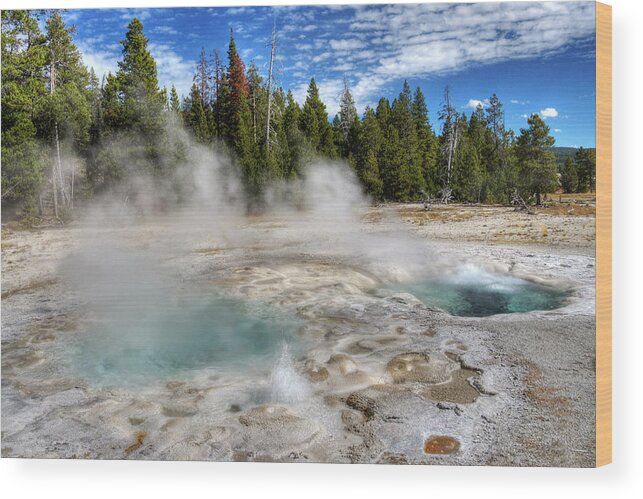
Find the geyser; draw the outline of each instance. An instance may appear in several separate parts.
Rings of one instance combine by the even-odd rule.
[[[506,273],[494,273],[483,270],[473,265],[462,265],[452,272],[405,283],[398,283],[392,287],[400,291],[409,292],[428,305],[442,309],[455,316],[483,317],[497,314],[520,313],[538,310],[551,310],[564,306],[568,295],[565,291],[525,280]]]

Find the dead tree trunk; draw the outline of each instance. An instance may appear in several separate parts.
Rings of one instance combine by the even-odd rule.
[[[256,145],[257,141],[257,109],[256,94],[256,90],[257,89],[253,88],[252,93],[252,104],[253,126],[253,141]]]
[[[53,195],[54,215],[57,219],[59,214],[58,205],[58,195],[57,182],[56,178],[58,174],[57,170],[60,163],[59,145],[58,138],[58,126],[56,121],[55,126],[55,144],[58,152],[57,157],[57,161],[52,162],[51,178]],[[50,95],[53,95],[55,88],[55,60],[52,56],[52,60],[50,66]]]
[[[511,196],[511,204],[516,206],[516,211],[521,210],[526,210],[528,214],[535,214],[535,211],[529,207],[522,197],[519,193],[517,189],[515,189]]]
[[[55,165],[52,165],[52,178],[51,176],[52,186],[53,195],[54,217],[58,219],[58,198],[56,182],[56,178]]]
[[[451,187],[453,172],[453,164],[459,140],[459,114],[452,105],[448,85],[444,92],[444,101],[438,118],[444,122],[444,130],[445,142],[442,147],[442,153],[445,157],[446,161],[446,174],[444,180],[442,199],[444,203],[448,203],[451,196]]]
[[[273,25],[271,40],[271,52],[269,65],[268,80],[267,85],[268,101],[267,106],[266,129],[266,152],[269,153],[270,149],[270,125],[272,116],[271,115],[273,71],[273,66],[275,53],[276,43],[276,28],[274,22]]]
[[[448,138],[448,147],[447,170],[447,183],[446,187],[450,189],[451,187],[453,168],[453,162],[456,150],[457,150],[459,135],[459,129],[457,120],[457,116],[452,125],[452,128]]]
[[[73,164],[72,167],[71,172],[70,199],[70,207],[73,211],[74,205],[74,192],[75,172],[75,164]]]
[[[58,129],[58,124],[56,121],[55,126],[55,137],[56,155],[56,159],[61,195],[62,199],[65,206],[69,206],[69,198],[65,186],[64,177],[61,158],[60,145]]]
[[[222,71],[220,59],[219,50],[215,49],[214,55],[215,59],[214,78],[214,98],[215,96],[214,109],[215,132],[216,138],[220,138],[220,130],[221,126],[220,119],[220,106],[221,108],[220,90]]]

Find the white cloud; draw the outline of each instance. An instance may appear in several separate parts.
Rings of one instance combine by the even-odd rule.
[[[157,64],[157,69],[159,84],[160,87],[166,86],[169,90],[173,84],[180,95],[188,95],[193,81],[193,76],[197,62],[185,60],[173,50],[171,46],[164,44],[149,43],[149,49]]]
[[[345,72],[353,70],[355,66],[351,63],[349,62],[346,62],[339,64],[334,67],[335,71],[341,72]]]
[[[248,7],[244,6],[242,7],[234,7],[226,8],[226,14],[231,15],[252,14],[257,10],[253,7]]]
[[[175,35],[179,33],[176,29],[170,26],[158,26],[152,29],[152,33],[156,33],[168,35]]]
[[[151,12],[147,9],[123,8],[121,9],[117,9],[117,11],[121,12],[120,19],[124,21],[130,22],[133,18],[138,18],[142,23],[151,17]]]
[[[362,41],[358,39],[346,39],[344,40],[330,40],[329,45],[334,50],[343,52],[365,48],[366,44]]]
[[[331,52],[324,52],[320,54],[319,54],[314,57],[313,56],[312,62],[317,63],[330,59],[333,55]]]
[[[562,50],[571,43],[586,39],[595,33],[595,11],[592,2],[504,2],[500,3],[424,4],[395,4],[371,6],[355,6],[352,17],[348,13],[351,37],[344,40],[331,40],[329,46],[334,52],[333,59],[360,48],[376,50],[378,57],[356,82],[356,86],[378,93],[384,84],[399,77],[418,78],[457,72],[476,64],[488,64],[511,60],[542,57]],[[372,85],[376,80],[381,86]],[[527,102],[515,100],[521,105]]]
[[[99,80],[102,80],[103,76],[110,72],[114,73],[117,69],[117,60],[120,58],[118,53],[108,51],[94,48],[93,44],[89,44],[85,42],[77,42],[76,44],[82,56],[83,61],[86,66],[90,68],[93,67],[96,74]]]
[[[484,107],[488,102],[488,100],[483,101],[476,99],[469,99],[469,100],[465,107],[467,108],[476,109],[479,107]]]
[[[549,107],[540,111],[540,115],[545,119],[550,118],[554,118],[558,117],[559,113],[558,112],[555,108]]]
[[[562,131],[562,130],[558,128],[555,128],[553,131],[557,133],[563,132]]]
[[[64,19],[66,24],[74,24],[80,17],[80,12],[78,11],[72,12],[68,11],[64,11],[63,14]]]

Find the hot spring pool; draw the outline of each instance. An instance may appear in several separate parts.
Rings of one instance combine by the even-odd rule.
[[[266,306],[254,302],[222,297],[189,296],[172,302],[152,306],[148,303],[141,306],[134,303],[129,307],[122,304],[109,310],[109,320],[99,321],[78,335],[71,350],[70,369],[77,375],[94,384],[113,386],[138,384],[164,379],[197,369],[211,369],[215,372],[245,372],[256,368],[269,367],[278,359],[284,344],[288,344],[291,352],[297,352],[298,343],[294,333],[298,324],[295,319]]]
[[[506,274],[491,273],[470,265],[464,265],[454,272],[438,277],[433,277],[406,283],[397,283],[393,288],[398,291],[411,293],[427,305],[440,308],[455,316],[482,317],[498,314],[517,313],[539,310],[551,310],[565,306],[568,295],[565,291],[548,286],[538,284]]]

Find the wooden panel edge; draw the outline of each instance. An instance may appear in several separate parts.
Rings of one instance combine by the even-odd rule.
[[[596,385],[596,466],[602,466],[612,462],[612,275],[612,86],[612,6],[596,2],[596,198]]]

